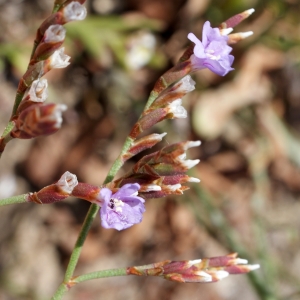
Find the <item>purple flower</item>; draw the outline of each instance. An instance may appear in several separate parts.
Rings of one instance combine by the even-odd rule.
[[[232,48],[227,45],[228,37],[221,35],[218,28],[212,28],[209,21],[205,21],[203,28],[202,37],[202,42],[192,33],[188,33],[188,39],[195,43],[194,51],[194,55],[191,56],[191,61],[193,69],[196,70],[207,68],[213,72],[219,75],[223,76],[233,69],[231,66],[233,62],[234,58],[233,56],[228,54],[231,52]]]
[[[106,188],[101,189],[99,196],[100,196],[102,203],[100,214],[101,219],[101,223],[104,228],[114,228],[118,230],[122,230],[130,227],[135,224],[142,222],[142,215],[145,211],[144,202],[145,200],[142,198],[137,196],[140,185],[136,183],[134,184],[127,184],[122,186],[114,195],[110,189]]]

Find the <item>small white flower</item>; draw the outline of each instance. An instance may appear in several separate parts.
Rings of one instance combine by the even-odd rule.
[[[66,23],[72,21],[79,21],[85,19],[85,18],[87,14],[86,8],[78,2],[71,2],[65,7],[63,11],[64,19]]]
[[[184,77],[176,83],[173,89],[177,91],[175,92],[180,92],[185,93],[185,94],[194,90],[196,82],[192,79],[190,75],[187,75]]]
[[[47,88],[48,86],[47,79],[39,79],[34,81],[33,82],[29,91],[30,100],[36,102],[43,102],[47,99],[48,95]]]
[[[181,106],[182,102],[182,100],[180,99],[178,99],[172,102],[167,106],[169,110],[170,111],[168,112],[173,114],[173,118],[186,118],[187,116],[187,112],[183,106]]]
[[[64,53],[64,47],[63,47],[58,50],[55,51],[50,58],[50,67],[51,69],[56,68],[64,68],[66,67],[71,63],[69,62],[70,58],[71,57],[65,54]]]
[[[64,193],[71,194],[74,188],[78,185],[78,181],[76,175],[71,173],[68,171],[64,173],[56,184]]]
[[[55,43],[59,42],[64,41],[66,34],[66,29],[61,25],[51,25],[46,31],[44,35],[44,42],[47,43]]]

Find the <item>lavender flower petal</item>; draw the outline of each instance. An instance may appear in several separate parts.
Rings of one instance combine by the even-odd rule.
[[[145,211],[144,203],[144,199],[137,196],[140,185],[136,183],[134,184],[127,184],[122,187],[114,194],[107,188],[101,189],[100,193],[100,197],[102,201],[102,205],[100,213],[102,226],[105,228],[114,228],[118,230],[122,230],[130,227],[135,224],[142,222],[142,215]]]
[[[195,45],[194,49],[194,53],[191,58],[192,67],[194,71],[202,69],[207,68],[219,75],[223,76],[233,69],[231,66],[233,62],[234,58],[233,56],[228,54],[231,52],[232,48],[227,45],[228,37],[221,34],[218,28],[212,28],[209,21],[206,21],[203,27],[202,42],[192,33],[189,33],[188,37]]]

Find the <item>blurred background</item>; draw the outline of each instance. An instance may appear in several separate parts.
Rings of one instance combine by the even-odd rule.
[[[86,4],[89,14],[85,21],[67,24],[66,52],[72,57],[69,68],[48,72],[49,90],[48,102],[68,104],[62,129],[49,137],[10,142],[0,162],[0,198],[38,190],[55,181],[67,170],[77,175],[80,181],[100,185],[117,155],[129,131],[141,112],[156,79],[176,62],[188,44],[187,33],[192,32],[201,37],[203,23],[209,19],[214,27],[235,14],[253,7],[256,11],[251,17],[235,28],[235,32],[253,30],[253,36],[233,46],[235,71],[222,78],[205,69],[195,74],[196,89],[182,100],[190,115],[187,119],[165,121],[157,125],[151,132],[169,132],[156,149],[168,144],[185,140],[201,140],[203,146],[189,150],[189,158],[200,158],[201,162],[189,175],[202,179],[199,184],[190,184],[191,189],[182,196],[147,200],[143,223],[121,232],[101,228],[98,217],[94,223],[85,245],[76,271],[77,275],[102,269],[146,264],[167,259],[178,260],[217,256],[235,252],[252,263],[261,263],[261,269],[250,274],[233,276],[213,284],[179,284],[155,278],[126,277],[103,279],[82,283],[72,288],[64,300],[103,299],[229,300],[300,300],[300,135],[300,24],[299,20],[300,4],[297,0],[201,0],[89,0]],[[32,204],[13,205],[0,208],[0,300],[25,300],[49,299],[60,283],[89,204],[81,200],[71,199],[62,203],[41,206]],[[11,112],[17,84],[27,66],[36,30],[52,10],[53,0],[0,0],[0,125],[3,131]],[[120,173],[125,172],[141,155],[127,163]]]

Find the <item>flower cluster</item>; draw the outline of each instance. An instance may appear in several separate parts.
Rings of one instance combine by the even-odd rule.
[[[15,124],[10,135],[13,138],[19,138],[24,139],[33,138],[42,135],[46,135],[54,133],[61,127],[62,119],[62,112],[66,110],[66,106],[61,104],[43,104],[47,97],[47,81],[40,78],[52,69],[59,68],[64,68],[69,65],[69,61],[70,57],[64,53],[64,47],[61,47],[65,39],[66,34],[66,30],[63,26],[65,23],[76,20],[83,20],[86,15],[86,10],[83,5],[75,1],[62,6],[60,10],[46,19],[38,29],[34,47],[27,71],[23,76],[19,83],[15,105],[11,120]],[[28,96],[23,97],[29,87]]]
[[[27,201],[34,201],[38,203],[47,203],[59,201],[70,195],[95,203],[101,207],[100,214],[102,226],[106,228],[114,228],[118,230],[122,230],[141,222],[145,209],[144,205],[145,199],[163,197],[167,195],[179,195],[189,188],[183,184],[190,182],[199,182],[199,179],[186,175],[187,171],[199,163],[199,159],[192,160],[186,159],[186,151],[190,148],[200,146],[200,141],[188,141],[166,146],[160,150],[144,156],[137,162],[127,174],[101,187],[94,186],[86,183],[77,183],[67,193],[60,189],[59,182],[64,182],[63,178],[57,183],[29,196]],[[234,26],[254,11],[250,10],[223,22],[220,28],[212,28],[208,20],[203,26],[202,42],[191,32],[188,37],[195,45],[191,53],[189,49],[185,53],[179,64],[164,74],[156,84],[146,108],[139,119],[133,127],[129,135],[130,146],[120,154],[119,159],[121,165],[127,160],[137,154],[152,147],[162,140],[166,133],[159,134],[155,133],[138,138],[143,132],[162,120],[187,117],[187,112],[182,105],[182,98],[189,92],[195,90],[195,83],[188,73],[204,68],[208,68],[217,74],[223,76],[229,72],[234,58],[230,53],[232,49],[227,43],[232,40],[229,34]],[[44,80],[33,82],[28,94],[23,100],[17,111],[15,122],[15,127],[11,134],[15,137],[28,138],[51,133],[58,129],[61,123],[61,113],[66,107],[52,104],[46,105],[41,104],[47,96],[46,89],[48,83]],[[58,12],[47,19],[40,27],[37,33],[36,40],[38,44],[30,62],[34,66],[44,59],[43,73],[55,67],[57,68],[67,66],[69,58],[63,52],[63,48],[55,50],[60,47],[65,37],[65,30],[61,25],[72,20],[84,18],[86,13],[79,2],[72,2],[66,1]],[[168,83],[164,88],[163,82]]]
[[[258,264],[254,265],[249,265],[247,260],[238,258],[237,253],[233,253],[226,256],[200,259],[189,261],[171,261],[169,260],[152,264],[148,266],[132,267],[127,268],[127,274],[131,275],[148,276],[158,276],[171,281],[182,282],[200,282],[204,283],[209,282],[215,282],[223,279],[231,274],[242,274],[247,273],[260,267]]]

